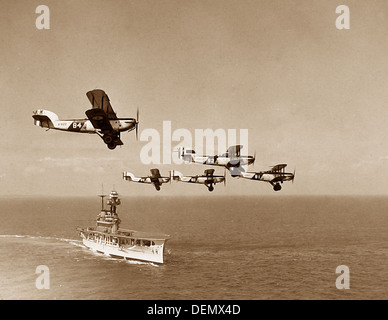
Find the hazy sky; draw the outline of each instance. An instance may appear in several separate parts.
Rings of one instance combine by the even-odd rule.
[[[0,195],[94,195],[100,191],[102,182],[106,191],[114,186],[122,195],[261,195],[274,194],[271,185],[261,182],[228,178],[226,187],[218,186],[210,194],[204,186],[173,183],[156,192],[153,187],[122,181],[122,171],[130,171],[139,176],[148,175],[150,168],[158,167],[164,176],[172,168],[187,175],[201,173],[208,167],[197,165],[143,165],[140,160],[140,152],[147,142],[136,141],[134,132],[122,134],[123,147],[110,151],[97,135],[46,131],[33,125],[32,111],[39,108],[51,110],[63,118],[85,118],[85,111],[91,107],[85,93],[97,87],[105,90],[118,117],[136,117],[136,108],[140,108],[140,132],[151,127],[162,133],[163,120],[171,121],[172,130],[186,128],[194,134],[194,129],[249,129],[249,154],[256,152],[257,160],[252,170],[263,170],[278,163],[287,163],[290,172],[296,169],[295,184],[285,183],[281,192],[275,195],[336,194],[386,194],[388,187],[388,141],[387,137],[388,101],[388,1],[353,1],[271,0],[267,1],[229,0],[130,1],[68,0],[62,1],[0,0],[0,86],[1,92]],[[46,4],[50,10],[50,30],[38,30],[35,25],[37,5]],[[336,7],[343,4],[350,7],[350,30],[336,29]],[[223,168],[215,172],[223,175]]]

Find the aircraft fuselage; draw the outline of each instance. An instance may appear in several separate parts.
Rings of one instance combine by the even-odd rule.
[[[51,125],[44,125],[44,122],[41,122],[41,124],[35,124],[42,127],[46,127],[52,129],[64,131],[78,132],[85,133],[95,133],[100,130],[93,127],[92,123],[87,119],[76,119],[72,120],[59,120],[53,121]],[[136,124],[136,120],[131,118],[125,118],[127,119],[109,120],[112,127],[116,132],[131,131],[135,128]]]
[[[244,166],[245,165],[250,165],[254,160],[252,156],[242,156],[234,158],[227,157],[223,156],[196,156],[192,158],[192,162],[200,164],[211,165],[222,166],[227,168]]]
[[[247,172],[242,174],[242,177],[249,179],[256,180],[260,181],[271,182],[279,180],[284,181],[290,181],[294,178],[294,174],[290,173],[276,173],[256,172]]]

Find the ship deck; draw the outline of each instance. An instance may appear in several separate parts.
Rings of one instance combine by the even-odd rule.
[[[78,231],[81,231],[87,233],[94,233],[102,235],[111,236],[113,236],[119,238],[130,239],[149,240],[153,240],[166,241],[170,239],[170,236],[165,234],[157,234],[148,232],[125,229],[121,229],[121,227],[116,233],[106,232],[100,231],[93,227],[89,227],[87,228],[77,228]]]

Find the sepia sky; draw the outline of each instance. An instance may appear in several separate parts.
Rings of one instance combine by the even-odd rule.
[[[113,186],[124,196],[135,195],[229,195],[385,195],[388,191],[388,58],[388,3],[384,0],[359,1],[275,0],[197,0],[110,1],[86,0],[44,1],[50,10],[50,30],[38,30],[35,25],[37,6],[44,3],[29,0],[1,1],[0,22],[0,88],[1,92],[0,195],[93,196],[101,191],[101,183],[107,193]],[[122,134],[123,147],[110,151],[98,136],[41,129],[33,125],[32,111],[41,108],[53,111],[63,118],[85,118],[85,111],[91,107],[85,93],[96,88],[105,90],[118,117],[135,117],[137,107],[140,111],[139,134],[152,127],[162,134],[163,121],[171,121],[172,130],[186,128],[194,135],[195,129],[249,129],[249,154],[256,152],[256,163],[250,170],[265,170],[278,163],[287,163],[289,172],[296,170],[295,183],[284,183],[282,191],[275,193],[269,183],[227,178],[227,186],[219,185],[212,194],[202,185],[177,184],[163,185],[159,193],[152,186],[122,181],[122,171],[129,171],[138,176],[148,175],[151,168],[158,167],[164,176],[172,168],[186,175],[203,173],[207,166],[166,164],[146,165],[141,163],[140,152],[147,142],[137,141],[134,132]],[[336,7],[342,4],[348,5],[350,10],[350,30],[336,29]],[[216,168],[216,174],[223,174],[223,168]]]

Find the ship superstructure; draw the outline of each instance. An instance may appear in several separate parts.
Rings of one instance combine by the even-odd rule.
[[[105,195],[100,195],[102,203],[101,211],[97,218],[95,227],[79,228],[77,229],[83,239],[83,244],[87,247],[97,252],[105,254],[115,258],[131,260],[136,260],[159,263],[164,263],[164,254],[165,242],[169,239],[168,235],[157,236],[144,232],[119,228],[121,221],[117,212],[117,206],[122,203],[117,192],[112,190],[106,203],[110,209],[104,209],[104,199]]]

